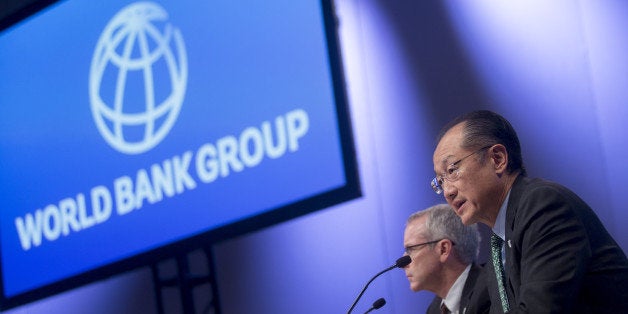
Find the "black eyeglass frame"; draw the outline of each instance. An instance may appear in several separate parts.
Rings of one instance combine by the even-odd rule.
[[[409,256],[412,250],[413,249],[424,245],[433,244],[439,242],[443,240],[449,240],[452,244],[452,246],[455,245],[454,241],[452,241],[446,238],[442,238],[442,239],[430,241],[422,243],[411,245],[404,248],[404,252]]]

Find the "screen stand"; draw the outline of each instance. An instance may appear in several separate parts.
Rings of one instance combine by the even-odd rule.
[[[154,289],[157,305],[157,313],[165,314],[167,309],[171,313],[202,314],[221,314],[217,288],[213,255],[211,248],[203,248],[189,253],[181,254],[169,259],[151,265]]]

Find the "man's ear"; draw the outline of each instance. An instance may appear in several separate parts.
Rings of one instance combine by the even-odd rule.
[[[438,241],[437,247],[439,254],[440,260],[441,262],[445,262],[449,257],[452,253],[452,242],[446,239],[439,242]]]
[[[497,174],[502,174],[506,172],[509,157],[506,148],[501,144],[496,144],[487,149],[487,157],[493,166]]]

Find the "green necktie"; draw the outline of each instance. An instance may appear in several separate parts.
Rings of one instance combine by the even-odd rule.
[[[493,233],[491,237],[491,254],[497,280],[499,293],[503,310],[506,314],[509,310],[509,304],[508,299],[506,294],[504,282],[505,282],[504,275],[504,270],[502,260],[502,254],[501,254],[503,242],[504,242],[500,237]]]

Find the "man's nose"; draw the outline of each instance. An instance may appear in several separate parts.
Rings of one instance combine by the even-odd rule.
[[[453,182],[443,182],[442,186],[443,190],[443,194],[446,199],[446,200],[451,201],[454,199],[457,193],[457,189],[454,184],[451,183]]]

